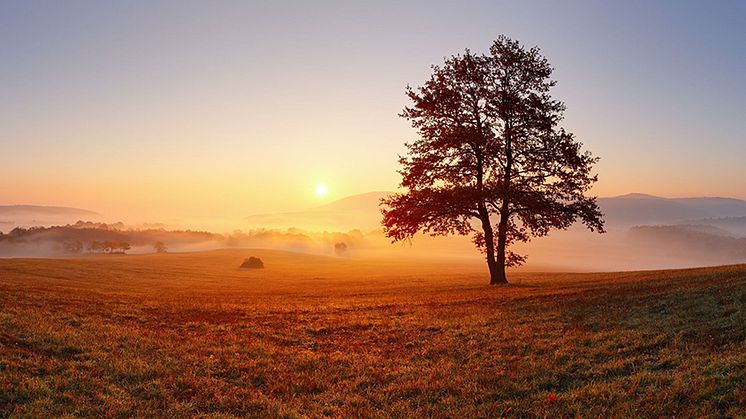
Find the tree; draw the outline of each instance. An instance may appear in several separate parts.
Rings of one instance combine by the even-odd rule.
[[[103,242],[103,250],[108,253],[113,253],[116,248],[117,248],[119,244],[118,241],[114,240],[107,240]]]
[[[153,247],[157,254],[158,253],[166,253],[167,251],[167,246],[161,241],[159,241],[155,243]]]
[[[89,243],[88,248],[89,252],[93,253],[97,253],[102,252],[104,248],[104,244],[98,241],[94,240]]]
[[[253,257],[246,258],[240,266],[242,268],[259,269],[263,269],[264,267],[263,261],[259,258],[255,257],[251,256]]]
[[[348,247],[346,243],[344,242],[336,242],[334,246],[334,251],[337,256],[343,256],[347,254]]]
[[[117,248],[120,249],[120,253],[124,254],[126,251],[131,249],[131,245],[128,243],[124,241],[119,241],[117,245]]]
[[[526,258],[507,249],[513,244],[548,234],[551,229],[565,229],[578,220],[594,231],[603,232],[603,221],[595,197],[584,196],[598,177],[591,172],[597,158],[582,150],[582,146],[571,133],[558,126],[566,106],[549,95],[556,82],[550,78],[553,69],[537,47],[526,49],[518,42],[501,35],[493,44],[488,54],[476,55],[469,51],[446,59],[442,66],[434,66],[430,79],[417,89],[407,88],[407,94],[412,103],[401,114],[419,133],[419,139],[405,145],[409,152],[400,158],[403,191],[382,200],[383,225],[387,236],[396,241],[410,239],[420,231],[433,235],[472,234],[475,245],[485,253],[491,284],[508,283],[504,268],[522,264]]]

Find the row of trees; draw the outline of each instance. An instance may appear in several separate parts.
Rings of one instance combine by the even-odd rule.
[[[130,244],[124,241],[108,240],[99,242],[94,240],[89,243],[88,248],[89,252],[94,253],[119,253],[123,254],[131,248]]]
[[[99,241],[94,240],[90,242],[85,246],[80,240],[69,240],[64,242],[62,246],[64,253],[73,254],[79,254],[83,252],[84,248],[90,253],[124,254],[126,251],[131,249],[131,245],[124,241],[111,240]],[[159,241],[152,246],[157,253],[167,253],[167,247],[163,242]]]
[[[73,254],[79,254],[86,250],[90,253],[119,253],[123,254],[132,247],[127,242],[114,240],[98,241],[92,241],[85,245],[79,240],[68,240],[63,243],[62,246],[64,253]]]
[[[99,241],[94,240],[85,245],[79,240],[68,240],[63,243],[63,252],[70,254],[79,254],[83,252],[84,248],[90,253],[119,253],[124,254],[127,250],[131,249],[131,245],[124,241],[111,240]]]

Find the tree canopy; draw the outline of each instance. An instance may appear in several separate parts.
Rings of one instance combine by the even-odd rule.
[[[550,91],[557,84],[551,77],[553,69],[538,47],[528,49],[506,36],[499,36],[487,54],[475,54],[470,51],[447,58],[442,66],[432,66],[432,76],[419,88],[408,87],[406,92],[411,102],[401,114],[418,132],[420,138],[406,145],[408,153],[400,158],[403,191],[382,201],[383,224],[386,235],[396,241],[410,238],[420,231],[434,235],[472,234],[475,245],[485,252],[492,284],[506,283],[505,267],[522,264],[526,257],[509,250],[511,244],[548,234],[551,229],[565,229],[578,220],[592,230],[603,232],[603,219],[594,197],[585,196],[597,178],[592,169],[597,160],[572,134],[559,126],[565,110],[565,104],[551,97]]]

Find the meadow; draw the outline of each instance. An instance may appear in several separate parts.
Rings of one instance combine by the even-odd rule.
[[[103,255],[56,259],[0,259],[0,417],[62,417],[67,416],[136,417],[421,417],[588,416],[597,417],[664,416],[697,417],[744,416],[746,412],[746,265],[681,270],[610,273],[512,273],[510,286],[489,287],[482,263],[424,260],[344,259],[265,250],[224,250],[207,252],[140,255]],[[267,267],[262,270],[237,269],[248,256],[259,256]]]

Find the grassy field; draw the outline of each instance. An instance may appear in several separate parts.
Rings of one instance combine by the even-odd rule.
[[[489,288],[482,266],[427,262],[357,261],[262,250],[228,250],[202,253],[50,259],[0,259],[0,416],[58,416],[355,417],[646,416],[743,416],[746,412],[746,266],[606,274],[513,274],[514,285]],[[242,259],[249,256],[261,256],[267,268],[261,271],[238,270]]]

